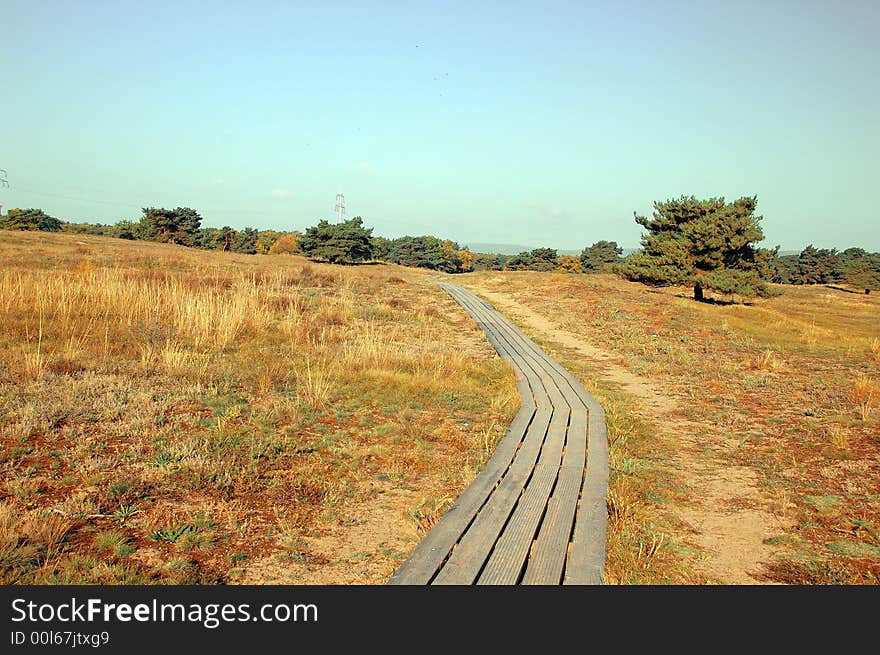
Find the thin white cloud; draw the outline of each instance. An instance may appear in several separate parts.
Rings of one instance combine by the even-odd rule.
[[[280,188],[276,188],[271,191],[271,197],[278,199],[286,199],[290,198],[294,196],[293,192],[286,189]]]

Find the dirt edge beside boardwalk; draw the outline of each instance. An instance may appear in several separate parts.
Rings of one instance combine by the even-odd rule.
[[[681,477],[688,494],[686,503],[666,508],[690,529],[677,537],[696,546],[697,555],[684,555],[694,569],[704,575],[707,583],[746,585],[767,583],[754,577],[775,551],[763,541],[786,528],[785,522],[765,508],[769,504],[759,492],[756,472],[748,467],[731,465],[723,460],[727,444],[696,442],[694,424],[675,415],[679,406],[676,398],[666,393],[650,380],[632,372],[617,363],[618,356],[589,344],[570,332],[557,328],[551,320],[508,296],[477,285],[468,285],[526,329],[575,352],[599,366],[604,381],[614,383],[638,400],[639,415],[680,446],[668,454],[670,463]]]

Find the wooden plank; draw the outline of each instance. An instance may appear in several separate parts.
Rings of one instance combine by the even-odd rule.
[[[516,584],[525,565],[538,526],[546,510],[547,502],[558,472],[558,466],[539,464],[523,494],[510,521],[499,538],[483,571],[476,582],[481,585],[511,585]]]
[[[522,407],[485,467],[393,577],[390,584],[515,584],[521,577],[524,584],[588,584],[601,582],[604,563],[607,479],[607,437],[602,409],[581,383],[487,302],[457,285],[440,284],[475,320],[497,352],[515,370]]]
[[[536,407],[530,384],[536,384],[535,376],[525,371],[518,355],[512,354],[513,349],[503,340],[493,335],[493,339],[500,354],[515,358],[513,365],[518,374],[518,389],[522,402],[520,410],[490,459],[479,475],[438,522],[389,581],[389,584],[427,584],[433,579],[452,550],[509,467],[529,427],[534,422]],[[486,330],[484,316],[476,317]]]
[[[553,414],[539,459],[535,467],[535,474],[528,483],[510,520],[504,529],[480,579],[478,584],[514,584],[518,578],[530,549],[540,520],[552,490],[561,461],[568,419],[569,409],[567,404],[553,407]]]
[[[583,468],[564,467],[560,472],[554,492],[548,503],[548,511],[529,558],[527,567],[521,583],[525,585],[556,585],[561,584],[565,567],[583,475]]]
[[[477,584],[512,584],[516,582],[529,551],[535,532],[543,514],[555,480],[565,443],[570,408],[559,388],[558,375],[546,362],[547,356],[538,349],[524,347],[523,341],[528,338],[509,329],[509,324],[505,320],[507,332],[513,332],[524,352],[531,352],[533,364],[540,368],[554,411],[547,437],[537,466],[544,474],[533,476],[508,523],[502,533]]]
[[[486,560],[521,494],[526,482],[531,474],[550,421],[551,411],[546,408],[538,408],[535,420],[507,474],[491,495],[434,580],[433,584],[473,584],[484,565]]]
[[[505,526],[477,584],[514,584],[518,578],[530,549],[538,525],[544,513],[556,476],[565,444],[570,408],[559,388],[558,373],[547,365],[547,355],[532,345],[526,346],[527,337],[512,329],[505,319],[504,328],[508,336],[517,339],[521,352],[529,352],[532,365],[539,369],[553,409],[553,416],[537,467],[545,474],[532,476],[510,520]]]
[[[552,496],[548,503],[552,508],[541,525],[532,550],[522,584],[560,584],[568,553],[568,546],[572,532],[580,494],[581,483],[586,463],[587,414],[583,408],[572,411],[567,437],[566,448],[558,480]]]
[[[566,448],[562,465],[564,467],[572,467],[582,471],[586,465],[588,430],[587,428],[588,422],[588,413],[586,409],[582,407],[572,409],[566,443]]]
[[[581,493],[581,498],[574,529],[564,584],[568,585],[575,584],[588,585],[602,584],[604,576],[607,523],[607,491],[608,479],[607,434],[603,410],[597,405],[590,408],[589,429],[588,462]]]
[[[548,357],[548,363],[563,376],[569,387],[589,410],[588,419],[587,464],[576,512],[576,521],[571,543],[569,556],[565,570],[564,584],[601,584],[604,576],[605,544],[607,529],[607,495],[608,473],[607,431],[605,423],[604,411],[596,400],[579,381],[553,359]],[[570,394],[566,393],[567,399],[571,399]],[[521,331],[513,325],[514,330]],[[572,502],[570,497],[567,502]]]
[[[418,545],[411,555],[390,579],[388,584],[429,584],[441,566],[509,467],[531,422],[535,411],[532,403],[522,408],[497,446],[492,456],[478,476],[465,490]]]

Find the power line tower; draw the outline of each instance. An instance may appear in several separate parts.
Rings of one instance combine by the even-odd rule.
[[[345,213],[344,197],[342,193],[337,193],[336,198],[336,204],[335,206],[337,221],[339,223],[343,222]]]
[[[9,183],[7,179],[7,171],[3,169],[0,169],[0,188],[9,187]],[[0,215],[4,214],[3,213],[3,206],[0,202]]]

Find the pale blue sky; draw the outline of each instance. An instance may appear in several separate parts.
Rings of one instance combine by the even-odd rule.
[[[869,1],[521,2],[80,2],[0,0],[0,168],[7,169],[10,188],[0,190],[3,207],[36,206],[64,220],[110,223],[139,216],[141,206],[190,206],[202,212],[205,225],[299,230],[333,214],[336,192],[345,193],[349,216],[360,214],[377,235],[432,234],[452,239],[577,249],[603,238],[636,247],[641,232],[631,213],[650,213],[652,202],[691,193],[699,197],[756,195],[768,246],[862,247],[880,252],[880,220],[871,195],[880,179],[880,2]]]

